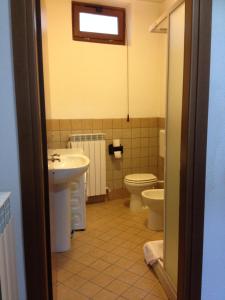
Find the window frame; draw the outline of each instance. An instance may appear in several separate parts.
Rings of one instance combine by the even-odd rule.
[[[72,1],[72,24],[73,40],[79,41],[110,44],[121,45],[125,45],[125,39],[126,17],[126,12],[125,8],[117,7],[105,6],[94,4]],[[79,16],[80,13],[87,13],[99,15],[110,16],[118,18],[118,35],[108,34],[104,33],[86,32],[80,31],[80,27]]]

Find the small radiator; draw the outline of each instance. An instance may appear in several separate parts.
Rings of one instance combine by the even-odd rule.
[[[69,140],[69,144],[71,148],[83,149],[84,154],[90,159],[90,165],[87,174],[87,195],[89,196],[106,195],[106,153],[105,138],[105,134],[101,133],[93,134],[75,134],[70,136]]]
[[[0,193],[0,285],[1,291],[0,289],[1,294],[0,298],[3,300],[18,300],[18,292],[16,271],[15,248],[13,230],[13,222],[10,211],[10,193]]]

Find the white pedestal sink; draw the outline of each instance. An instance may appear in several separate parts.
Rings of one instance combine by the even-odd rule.
[[[59,157],[60,161],[56,160],[53,162],[49,161],[49,169],[51,169],[54,175],[54,207],[55,231],[56,235],[54,251],[57,252],[61,252],[68,251],[71,246],[71,213],[70,190],[70,184],[75,178],[83,175],[87,170],[90,162],[88,157],[82,154],[71,153],[71,151],[68,151],[68,155],[64,153]]]

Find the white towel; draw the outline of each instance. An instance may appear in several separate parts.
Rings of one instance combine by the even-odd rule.
[[[159,259],[162,260],[163,260],[163,240],[159,240],[157,241],[153,241],[145,243],[143,247],[145,259],[147,264],[154,265]]]

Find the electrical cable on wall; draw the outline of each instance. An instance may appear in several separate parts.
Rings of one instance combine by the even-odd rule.
[[[130,92],[129,87],[130,89],[129,74],[129,50],[128,35],[127,26],[126,28],[126,42],[127,58],[127,68],[126,72],[127,82],[127,122],[131,121],[130,120]]]

